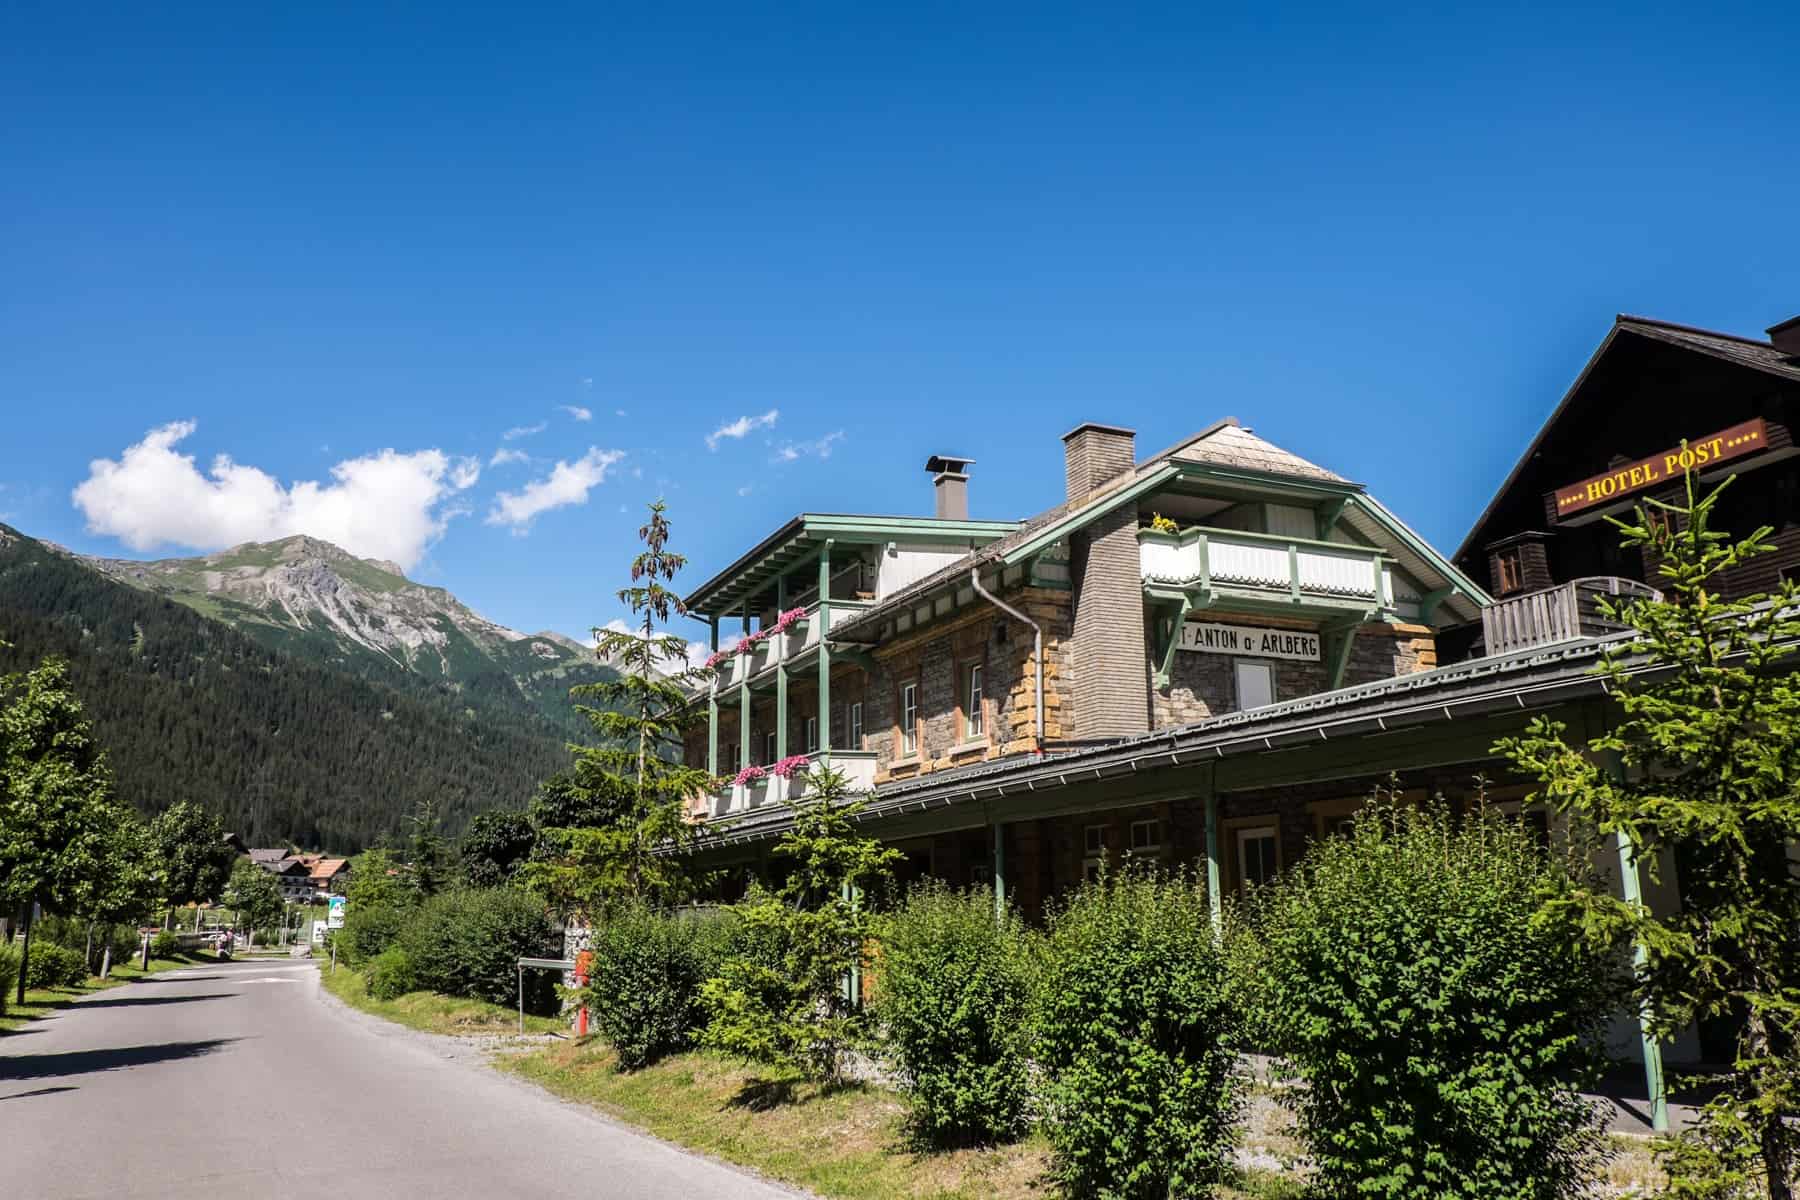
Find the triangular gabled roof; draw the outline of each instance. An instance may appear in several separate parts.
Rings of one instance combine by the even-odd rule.
[[[1622,336],[1643,338],[1673,346],[1788,381],[1800,381],[1800,361],[1764,341],[1650,318],[1617,313],[1614,324],[1545,421],[1486,505],[1451,558],[1459,563],[1479,548],[1483,530],[1541,450],[1550,433],[1573,404],[1589,378]]]
[[[1342,477],[1262,438],[1240,425],[1235,418],[1227,418],[1187,441],[1150,461],[1155,462],[1170,458],[1185,462],[1203,463],[1334,482],[1346,482]]]

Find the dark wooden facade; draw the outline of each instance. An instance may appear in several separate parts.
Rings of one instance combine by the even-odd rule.
[[[1627,515],[1643,499],[1679,500],[1684,490],[1679,474],[1647,482],[1640,476],[1623,483],[1615,497],[1558,515],[1557,491],[1647,459],[1661,461],[1668,453],[1747,422],[1760,421],[1756,442],[1731,449],[1729,459],[1701,470],[1707,484],[1736,475],[1717,513],[1723,527],[1738,535],[1768,524],[1779,552],[1761,557],[1725,580],[1732,595],[1769,591],[1790,575],[1800,579],[1800,453],[1793,436],[1800,413],[1800,326],[1775,326],[1769,340],[1748,339],[1622,315],[1455,554],[1454,563],[1500,599],[1598,575],[1657,584],[1656,563],[1641,551],[1624,549],[1605,515]]]

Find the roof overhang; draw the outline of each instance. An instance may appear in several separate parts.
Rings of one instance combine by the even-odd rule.
[[[782,575],[819,554],[827,541],[850,545],[892,542],[937,543],[974,547],[996,540],[1019,528],[1019,522],[966,520],[851,514],[806,514],[788,521],[729,566],[684,598],[684,605],[693,616],[716,617],[744,611]]]

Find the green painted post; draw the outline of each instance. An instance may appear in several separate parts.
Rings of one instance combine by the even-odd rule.
[[[708,722],[708,773],[716,777],[718,774],[719,726],[718,685],[716,675],[709,687]],[[717,615],[709,619],[710,629],[710,650],[716,654],[719,647],[719,621]]]
[[[739,710],[740,758],[739,771],[751,765],[752,760],[751,697],[749,679],[749,665],[746,661],[744,680],[740,685]],[[750,620],[749,599],[745,599],[742,620],[743,635],[747,637],[750,631]]]
[[[1669,1131],[1667,1095],[1660,1045],[1650,1029],[1650,1013],[1646,1005],[1638,1012],[1647,1091],[1651,1105],[1653,1130],[1662,1133]],[[1625,830],[1619,830],[1617,840],[1623,898],[1628,905],[1644,906],[1641,880],[1635,847]],[[1604,755],[1606,769],[1616,782],[1624,781],[1623,765],[1616,753],[1609,752]],[[1642,971],[1648,956],[1643,942],[1634,940],[1633,953],[1635,970]]]
[[[788,676],[785,661],[786,634],[779,634],[780,644],[776,649],[777,668],[776,681],[776,761],[784,760],[788,754]],[[786,594],[785,575],[777,577],[777,617],[786,607]]]
[[[830,581],[830,562],[833,539],[826,539],[821,549],[819,564],[818,603],[817,615],[818,627],[818,686],[819,742],[822,761],[829,763],[831,750],[830,721],[830,653],[827,641],[831,619],[829,593]]]
[[[1209,779],[1205,796],[1205,836],[1206,870],[1210,913],[1215,935],[1222,933],[1222,903],[1217,813],[1217,798],[1211,781]]]

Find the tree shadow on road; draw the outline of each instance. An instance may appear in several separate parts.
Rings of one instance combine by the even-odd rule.
[[[0,1096],[0,1101],[12,1100],[35,1097],[78,1090],[74,1085],[64,1085],[62,1086],[46,1087],[8,1095]]]
[[[128,1007],[176,1004],[222,998],[235,998],[239,993],[205,993],[179,996],[152,996],[90,1000],[83,1001],[74,1007],[80,1010],[105,1007]]]
[[[0,1056],[0,1081],[25,1080],[72,1076],[116,1070],[199,1057],[240,1040],[236,1038],[222,1038],[70,1052]]]

